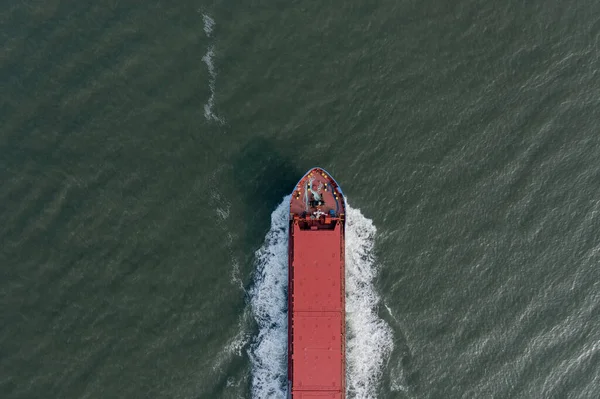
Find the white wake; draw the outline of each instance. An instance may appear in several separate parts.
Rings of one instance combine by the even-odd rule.
[[[214,52],[214,46],[210,45],[207,50],[206,54],[201,58],[206,65],[209,73],[209,83],[210,95],[208,100],[204,107],[204,112],[205,118],[209,121],[214,120],[212,121],[223,122],[213,111],[215,99],[216,83],[217,73],[213,62]],[[207,37],[211,38],[215,24],[215,21],[209,16],[203,13],[203,19],[204,31]]]
[[[380,298],[372,284],[378,270],[373,251],[376,229],[371,220],[363,216],[360,210],[347,206],[346,242],[346,272],[347,352],[347,398],[363,399],[375,397],[385,362],[393,348],[392,332],[389,326],[376,315]],[[252,364],[252,398],[285,398],[287,379],[287,303],[288,267],[288,206],[290,199],[288,195],[271,215],[271,227],[262,246],[256,253],[256,269],[252,288],[249,293],[251,309],[259,329],[248,351]]]
[[[392,330],[386,322],[378,317],[377,310],[380,300],[373,283],[378,271],[378,266],[374,257],[373,251],[376,229],[372,221],[364,216],[359,210],[348,206],[347,213],[346,236],[346,304],[347,340],[346,344],[347,360],[346,372],[347,382],[347,397],[352,398],[375,398],[377,389],[382,373],[384,364],[393,350],[393,341]]]

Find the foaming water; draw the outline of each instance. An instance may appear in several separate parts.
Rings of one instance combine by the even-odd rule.
[[[205,14],[203,14],[203,18],[204,30],[205,34],[209,37],[211,36],[213,31],[214,25],[214,20],[209,16]]]
[[[351,398],[375,398],[383,366],[393,348],[391,328],[382,320],[377,317],[377,307],[380,299],[374,288],[373,281],[378,271],[373,253],[376,229],[371,220],[363,216],[360,210],[347,206],[346,242],[346,272],[347,374],[347,395]],[[287,196],[271,215],[271,227],[262,246],[256,253],[256,269],[253,288],[249,291],[252,312],[257,322],[259,330],[249,349],[252,371],[252,398],[285,398],[287,377],[287,294],[288,272],[288,204],[291,197]]]
[[[223,121],[213,112],[215,97],[217,73],[213,62],[214,52],[214,46],[210,45],[202,59],[206,65],[210,76],[209,81],[210,95],[208,100],[204,107],[204,115],[207,120],[221,122]],[[211,39],[213,32],[215,21],[210,16],[203,14],[204,33]]]
[[[286,398],[287,362],[287,299],[288,265],[288,206],[291,196],[287,196],[271,215],[271,228],[267,234],[263,245],[256,253],[256,268],[253,287],[250,291],[251,308],[259,328],[258,334],[254,340],[249,350],[252,372],[252,398]]]
[[[346,306],[347,318],[347,393],[350,398],[374,398],[382,372],[384,364],[393,350],[392,330],[386,322],[378,317],[377,310],[380,298],[373,285],[378,269],[373,253],[376,229],[372,221],[364,216],[359,210],[348,206],[347,211],[346,238]]]
[[[245,290],[243,283],[240,276],[240,264],[233,250],[233,243],[237,238],[237,234],[228,230],[226,226],[226,221],[229,219],[231,210],[231,204],[229,200],[223,196],[219,190],[213,189],[210,194],[210,202],[215,212],[218,222],[215,224],[220,227],[225,236],[224,245],[229,253],[231,266],[231,282],[243,291]],[[217,175],[216,170],[209,179],[211,185],[216,187]]]

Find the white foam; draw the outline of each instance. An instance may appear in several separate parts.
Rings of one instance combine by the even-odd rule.
[[[390,327],[376,315],[380,299],[373,285],[378,269],[373,253],[374,240],[376,229],[371,220],[363,216],[361,212],[348,206],[347,211],[346,240],[346,279],[347,345],[347,397],[361,399],[375,397],[384,365],[393,348],[392,332]],[[263,245],[256,253],[256,269],[253,287],[250,292],[251,309],[258,325],[259,330],[249,349],[252,372],[252,398],[285,398],[287,378],[287,301],[288,263],[288,195],[271,215],[271,228],[266,237]]]
[[[252,372],[252,398],[286,398],[287,364],[287,296],[288,274],[288,207],[290,196],[286,196],[271,216],[271,229],[267,234],[263,245],[256,253],[256,268],[254,278],[254,284],[250,292],[251,309],[258,325],[259,331],[249,349]]]
[[[371,220],[363,216],[360,210],[347,206],[346,243],[346,282],[347,342],[347,395],[351,398],[375,398],[384,365],[393,349],[393,341],[392,330],[386,322],[378,317],[377,312],[380,298],[373,284],[379,268],[375,260],[373,251],[376,229]]]
[[[237,239],[237,234],[229,232],[225,222],[229,219],[231,206],[230,202],[217,190],[210,191],[211,203],[218,219],[217,225],[222,229],[226,236],[226,238],[223,244],[228,250],[232,267],[231,276],[231,281],[243,291],[245,290],[240,275],[240,265],[238,260],[234,253],[233,246],[234,241]],[[216,180],[216,171],[211,177],[211,184]]]
[[[203,14],[204,32],[209,38],[212,34],[215,23],[213,19],[208,15],[207,14]]]
[[[242,356],[242,351],[248,343],[250,338],[248,331],[247,333],[248,317],[248,312],[244,312],[244,313],[238,322],[238,331],[236,335],[230,339],[226,346],[226,351],[231,354],[234,354],[238,356]]]
[[[249,315],[248,312],[244,312],[239,318],[237,332],[229,338],[222,351],[218,353],[212,364],[212,371],[215,373],[222,373],[224,367],[230,360],[233,356],[242,356],[243,350],[248,344],[251,337],[248,328]]]
[[[213,111],[215,99],[216,83],[217,73],[213,62],[214,52],[214,46],[210,45],[207,50],[206,54],[202,57],[202,61],[206,64],[209,74],[209,83],[210,95],[208,100],[204,107],[204,112],[205,118],[209,121],[215,121],[220,123],[224,122]],[[215,25],[215,21],[210,16],[203,14],[204,31],[209,39],[211,36]]]
[[[231,277],[231,282],[235,285],[241,289],[239,290],[245,291],[244,285],[240,275],[240,265],[237,259],[233,254],[232,248],[233,236],[228,232],[228,238],[227,247],[230,252],[232,266]]]
[[[210,94],[209,98],[207,102],[204,106],[204,114],[206,119],[210,121],[223,122],[213,111],[215,98],[216,84],[216,80],[217,74],[213,62],[214,51],[214,47],[210,46],[207,50],[206,54],[201,58],[206,63],[209,74],[209,84]]]

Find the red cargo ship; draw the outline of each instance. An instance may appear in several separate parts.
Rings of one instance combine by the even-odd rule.
[[[345,200],[341,189],[325,170],[314,167],[300,180],[292,194],[290,206],[289,245],[288,338],[288,398],[300,399],[317,398],[331,398],[340,399],[345,397],[345,265],[344,261],[345,243]]]

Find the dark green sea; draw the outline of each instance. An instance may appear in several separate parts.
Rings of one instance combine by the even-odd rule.
[[[234,1],[4,0],[0,5],[0,399],[140,398],[284,398],[286,377],[286,197],[308,168],[322,166],[341,184],[348,201],[347,280],[348,398],[581,398],[600,399],[600,1],[410,1]]]

